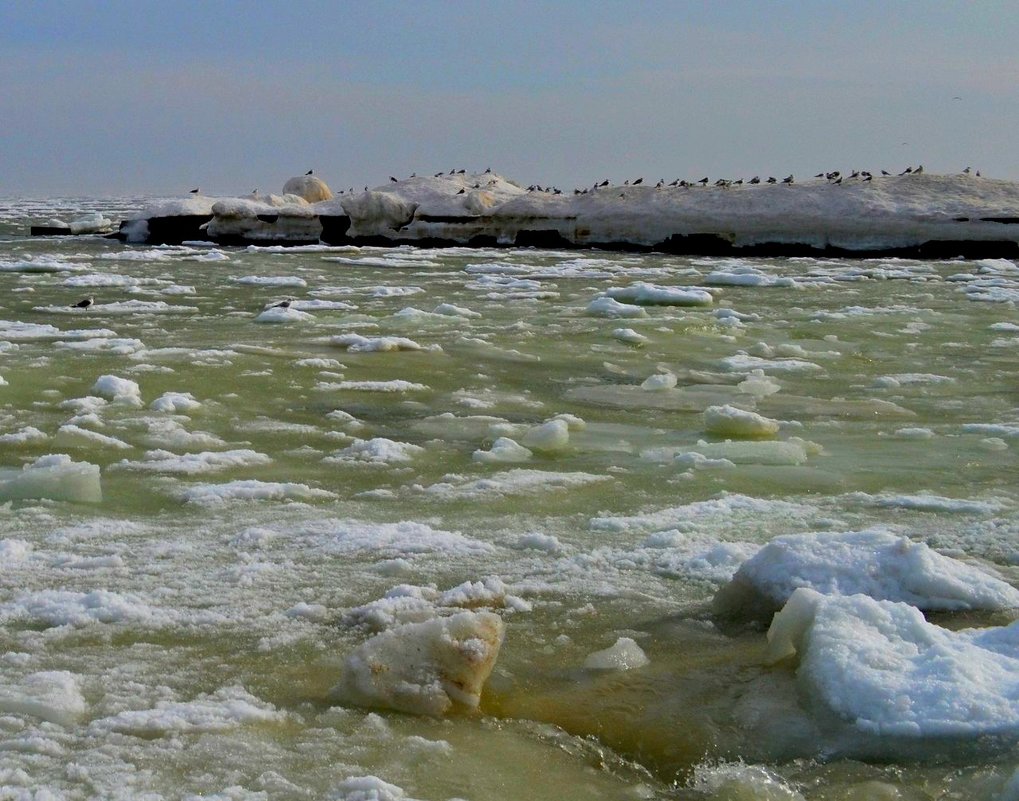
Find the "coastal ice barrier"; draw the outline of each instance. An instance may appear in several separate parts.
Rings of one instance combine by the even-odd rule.
[[[600,185],[568,194],[520,185],[494,172],[450,174],[395,180],[377,188],[335,195],[313,175],[289,180],[282,195],[256,193],[242,198],[215,198],[198,194],[149,206],[135,219],[122,222],[117,237],[134,244],[176,244],[190,240],[210,240],[222,245],[303,245],[321,242],[332,245],[596,248],[704,255],[811,256],[898,256],[918,258],[993,258],[1019,256],[1019,183],[968,175],[911,174],[829,182],[821,178],[798,183],[714,186]]]

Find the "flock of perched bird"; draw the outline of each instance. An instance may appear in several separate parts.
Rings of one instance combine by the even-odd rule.
[[[791,174],[781,180],[771,176],[762,180],[759,175],[746,180],[720,178],[712,182],[706,177],[696,181],[689,181],[678,178],[667,184],[663,178],[655,184],[655,189],[662,189],[668,187],[691,188],[698,186],[707,186],[710,182],[714,187],[723,188],[746,185],[770,184],[781,184],[790,185],[795,183],[795,175]],[[825,178],[831,185],[842,185],[844,181],[858,180],[862,182],[871,182],[875,176],[872,172],[865,170],[852,170],[850,174],[844,176],[839,170],[817,173],[814,178]],[[610,180],[606,179],[587,188],[574,188],[573,195],[587,194],[605,188],[614,188]],[[541,192],[556,195],[562,195],[563,191],[557,187],[533,184],[527,187],[527,192]],[[924,169],[922,164],[916,167],[908,166],[897,176],[916,175],[923,174]],[[434,174],[435,179],[445,176],[466,175],[466,169],[453,169],[446,173],[441,171]],[[623,182],[622,187],[638,186],[644,184],[644,178],[640,177],[632,181],[628,179]],[[980,171],[967,166],[961,173],[981,177]],[[881,169],[880,176],[891,176],[891,172]],[[472,189],[482,189],[481,182],[475,182]],[[398,183],[400,179],[389,175],[390,182]],[[492,168],[487,168],[483,174],[493,174]],[[190,190],[191,194],[197,194],[201,191],[197,188]],[[459,189],[458,194],[465,194],[467,187]],[[487,182],[488,187],[497,182],[493,179]],[[309,176],[313,175],[313,170],[308,170],[304,175]],[[351,186],[346,193],[353,194],[355,190]],[[365,184],[363,191],[368,193],[369,187]],[[412,173],[409,178],[416,178],[418,174]],[[344,190],[339,190],[339,194],[345,194]],[[251,194],[258,195],[257,189]]]

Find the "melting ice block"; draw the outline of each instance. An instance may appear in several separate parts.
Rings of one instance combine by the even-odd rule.
[[[904,738],[1000,736],[1010,738],[1019,737],[1019,622],[1006,627],[950,631],[927,622],[919,610],[905,603],[875,600],[865,595],[826,596],[809,589],[798,589],[774,620],[768,633],[769,655],[773,661],[795,654],[800,659],[796,677],[806,695],[865,733]]]
[[[0,468],[0,502],[31,498],[44,498],[54,500],[86,502],[101,502],[100,467],[86,462],[74,462],[69,455],[61,454],[51,454],[39,458],[19,470]]]
[[[800,534],[777,537],[741,566],[730,582],[719,590],[714,599],[715,612],[736,617],[767,617],[781,607],[798,588],[809,588],[828,595],[862,594],[880,600],[901,601],[922,609],[946,611],[1019,607],[1019,591],[1001,579],[971,565],[939,554],[927,546],[879,529],[854,532]]]
[[[340,682],[333,690],[339,701],[365,706],[387,708],[411,713],[439,716],[456,709],[477,709],[482,688],[493,668],[503,639],[502,619],[492,612],[468,612],[397,626],[369,639],[347,657]]]

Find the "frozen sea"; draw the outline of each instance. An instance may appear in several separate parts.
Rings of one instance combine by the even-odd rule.
[[[97,210],[121,218],[137,199],[0,201],[0,799],[471,799],[1019,799],[1015,727],[987,736],[929,736],[923,708],[910,707],[918,735],[877,732],[811,692],[794,665],[767,663],[767,622],[717,618],[711,599],[762,546],[781,535],[879,530],[1019,585],[1019,267],[1008,261],[721,259],[582,251],[317,247],[288,248],[134,247],[96,237],[28,238],[28,224]],[[465,609],[494,611],[505,624],[505,640],[477,711],[438,717],[344,703],[334,692],[348,655],[380,630]],[[1015,609],[926,613],[944,630],[1008,626]]]

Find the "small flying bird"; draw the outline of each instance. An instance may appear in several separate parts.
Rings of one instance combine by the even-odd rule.
[[[489,167],[485,169],[485,174],[490,174],[492,173],[492,169]]]
[[[94,305],[94,300],[93,296],[89,296],[85,298],[74,304],[72,304],[72,308],[87,309],[93,305]]]

